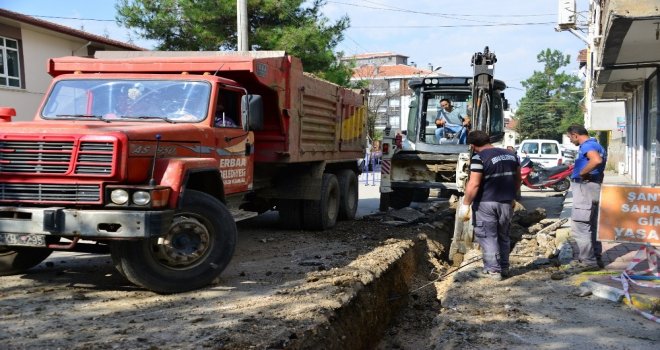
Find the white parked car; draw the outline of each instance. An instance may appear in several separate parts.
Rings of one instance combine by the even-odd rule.
[[[576,156],[577,158],[578,147],[576,146],[570,146],[562,145],[560,149],[561,153],[563,157],[563,164],[573,164],[575,161]]]
[[[561,151],[562,147],[558,141],[547,139],[530,139],[526,140],[523,140],[520,144],[517,151],[518,156],[522,161],[525,157],[529,157],[532,161],[545,167],[551,167],[563,164],[564,160],[564,157]]]

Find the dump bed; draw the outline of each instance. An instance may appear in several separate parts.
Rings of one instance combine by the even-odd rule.
[[[264,128],[255,132],[256,162],[300,162],[326,160],[339,161],[361,158],[365,149],[366,117],[363,94],[358,91],[347,89],[303,72],[300,60],[279,51],[247,52],[179,52],[151,51],[99,51],[94,58],[68,57],[50,59],[48,69],[52,76],[74,72],[93,74],[95,78],[102,74],[126,73],[157,74],[190,74],[192,79],[195,74],[211,74],[232,80],[247,90],[249,94],[261,95],[264,103]]]

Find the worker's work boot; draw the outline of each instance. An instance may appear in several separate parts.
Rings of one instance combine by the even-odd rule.
[[[497,272],[490,271],[485,269],[481,270],[476,270],[472,271],[469,273],[472,277],[479,278],[486,278],[491,279],[495,281],[502,281],[503,278],[501,273]]]

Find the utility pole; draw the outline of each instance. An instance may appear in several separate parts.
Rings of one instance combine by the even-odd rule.
[[[237,0],[237,45],[238,51],[248,51],[248,30],[247,7],[247,0]]]

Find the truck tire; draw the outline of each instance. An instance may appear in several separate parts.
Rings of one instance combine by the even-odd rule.
[[[339,184],[337,178],[334,174],[326,173],[322,177],[321,196],[320,200],[316,200],[304,201],[303,214],[303,225],[305,229],[314,230],[324,230],[333,227],[336,223],[339,211],[340,195]]]
[[[355,172],[345,169],[340,171],[337,175],[340,191],[340,200],[338,218],[341,220],[350,220],[354,219],[357,211],[359,195],[358,192],[358,180]]]
[[[16,274],[21,273],[37,265],[47,258],[52,253],[52,249],[38,248],[12,247],[13,248],[5,247],[0,247],[0,276]]]
[[[395,209],[401,209],[410,205],[413,199],[415,189],[409,188],[398,188],[393,190],[390,195],[390,206]]]
[[[430,195],[430,189],[428,188],[423,188],[421,189],[415,189],[414,192],[413,196],[412,201],[417,202],[423,202],[427,201]]]
[[[120,265],[119,271],[131,282],[158,293],[168,294],[188,291],[200,288],[209,284],[224,270],[230,261],[235,249],[237,237],[237,229],[233,218],[223,203],[208,194],[188,189],[185,195],[169,230],[164,236],[136,241],[119,241],[111,243],[111,252],[114,261]]]
[[[279,214],[279,218],[280,224],[284,229],[299,230],[302,228],[302,219],[303,213],[302,204],[302,200],[292,199],[284,199],[277,202],[277,207]]]

